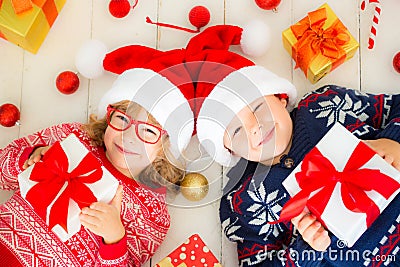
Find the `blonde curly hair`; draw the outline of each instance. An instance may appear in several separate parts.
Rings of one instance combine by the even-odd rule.
[[[170,151],[170,143],[168,135],[163,135],[161,140],[162,142],[162,146],[155,160],[148,166],[136,177],[139,182],[153,188],[158,188],[162,186],[166,187],[170,193],[176,194],[179,190],[179,186],[185,174],[184,167],[184,163],[175,158]],[[104,118],[98,119],[96,115],[92,113],[88,123],[82,126],[83,130],[87,132],[91,139],[92,144],[95,146],[104,146],[104,137],[105,131],[108,126],[107,121],[107,115]],[[161,126],[150,113],[147,112],[143,107],[136,103],[126,100],[124,100],[113,104],[110,106],[125,112],[129,109],[129,114],[136,114],[142,110],[146,111],[148,118],[148,122],[161,128]]]

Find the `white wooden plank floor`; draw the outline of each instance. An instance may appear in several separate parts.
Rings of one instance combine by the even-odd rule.
[[[146,15],[157,21],[193,28],[187,17],[191,8],[197,5],[204,5],[210,10],[211,18],[209,25],[222,24],[232,24],[242,26],[251,19],[259,19],[270,25],[272,44],[266,54],[258,58],[252,58],[255,62],[292,81],[297,87],[300,95],[325,84],[333,83],[373,93],[400,93],[400,75],[392,68],[392,59],[395,53],[400,51],[400,23],[399,18],[400,2],[396,0],[382,0],[383,9],[378,29],[377,43],[374,50],[367,50],[367,43],[373,12],[373,6],[367,6],[367,10],[360,12],[360,0],[282,0],[277,13],[259,9],[253,0],[140,0],[135,9],[124,19],[116,19],[108,13],[108,0],[68,0],[38,53],[34,55],[0,38],[0,105],[4,103],[13,103],[21,109],[21,126],[9,128],[0,127],[0,147],[4,147],[12,140],[48,126],[63,122],[77,121],[86,122],[88,115],[96,111],[98,101],[115,79],[114,75],[107,73],[93,81],[80,76],[81,85],[76,93],[68,96],[60,94],[55,87],[55,78],[59,72],[69,69],[75,71],[74,58],[82,44],[89,39],[98,39],[105,43],[109,50],[128,44],[139,44],[163,50],[184,47],[193,34],[166,28],[161,28],[145,23]],[[281,39],[281,32],[288,27],[325,2],[329,4],[351,33],[360,43],[360,47],[354,57],[313,85],[308,82],[301,71],[293,69],[294,63],[283,47]],[[222,235],[218,214],[218,199],[209,196],[210,203],[188,208],[183,208],[178,205],[171,205],[172,224],[166,240],[152,259],[146,266],[152,266],[166,255],[193,233],[199,233],[225,267],[237,266],[235,247]],[[217,181],[213,185],[221,189],[223,173],[221,166],[213,164],[203,172],[210,181]],[[192,158],[198,157],[197,141],[194,137],[190,150]],[[0,197],[3,202],[10,196],[10,192],[1,192]],[[177,204],[184,202],[182,197],[178,195]],[[239,48],[232,49],[240,53]]]

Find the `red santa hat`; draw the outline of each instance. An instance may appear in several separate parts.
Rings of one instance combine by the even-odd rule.
[[[139,104],[153,116],[167,132],[169,136],[171,145],[171,151],[177,158],[188,144],[192,136],[194,125],[194,120],[193,113],[188,100],[194,98],[194,92],[192,80],[183,65],[184,50],[159,51],[148,47],[137,45],[130,45],[115,50],[107,54],[103,61],[104,69],[119,75],[109,90],[104,95],[101,99],[98,106],[98,116],[103,117],[109,104],[124,100],[129,100]]]
[[[257,66],[250,60],[238,54],[228,51],[230,45],[238,45],[242,42],[242,29],[235,26],[223,25],[208,28],[203,32],[194,37],[189,43],[186,50],[186,65],[190,66],[191,61],[195,66],[201,63],[201,68],[195,68],[197,77],[196,88],[196,103],[195,114],[197,118],[196,126],[198,139],[201,144],[214,160],[224,166],[232,166],[236,164],[239,158],[231,154],[223,145],[223,136],[226,128],[236,114],[243,108],[262,96],[277,94],[285,94],[288,98],[287,110],[292,110],[297,100],[297,92],[295,86],[287,80],[278,76],[262,66]]]

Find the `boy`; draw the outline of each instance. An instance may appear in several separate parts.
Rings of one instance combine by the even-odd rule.
[[[219,72],[216,66],[210,73],[199,71],[203,78],[214,74],[212,81],[216,80],[215,75],[222,73],[228,74],[220,78],[201,106],[197,121],[197,134],[200,142],[207,151],[216,161],[225,166],[234,166],[228,174],[229,180],[220,204],[220,217],[225,233],[231,241],[237,242],[240,266],[334,266],[372,266],[382,259],[393,265],[400,261],[398,254],[400,237],[399,215],[400,197],[396,197],[352,248],[347,248],[343,242],[327,232],[314,216],[305,211],[288,223],[268,224],[278,219],[282,207],[290,197],[282,184],[284,180],[335,123],[339,122],[359,138],[364,140],[388,162],[400,171],[400,95],[373,95],[333,85],[327,85],[304,96],[296,109],[292,109],[296,101],[296,89],[290,82],[253,63],[246,66],[235,64],[238,55],[222,49],[218,51],[221,68],[231,67],[231,71]],[[211,82],[197,83],[196,91],[208,91]],[[212,43],[202,52],[210,55],[216,51],[212,51]]]
[[[273,225],[268,223],[278,219],[281,208],[290,197],[282,185],[283,181],[325,134],[335,122],[339,122],[359,138],[364,140],[388,162],[400,171],[400,95],[370,95],[332,85],[328,85],[308,94],[301,100],[297,108],[290,113],[285,110],[287,103],[286,96],[266,94],[243,107],[227,125],[222,136],[217,136],[222,139],[223,147],[214,142],[215,160],[222,158],[221,154],[230,153],[233,163],[238,156],[244,158],[227,174],[230,179],[220,205],[220,215],[224,230],[229,239],[238,243],[238,254],[241,266],[269,266],[273,263],[279,265],[293,261],[302,266],[309,266],[310,263],[319,264],[318,256],[323,266],[345,266],[359,266],[366,261],[366,267],[375,255],[371,254],[361,260],[362,253],[378,249],[380,253],[395,253],[398,247],[390,237],[400,238],[392,230],[393,226],[398,231],[400,200],[397,196],[376,221],[352,248],[341,247],[340,242],[333,236],[329,237],[327,232],[314,216],[305,211],[290,223]],[[207,135],[208,131],[200,126],[207,124],[202,120],[218,121],[218,116],[225,116],[220,112],[211,112],[217,102],[213,95],[214,90],[204,102],[200,112],[197,127],[198,136],[202,143],[209,143],[204,146],[210,153],[210,140],[217,138],[214,130],[212,137]],[[313,255],[317,258],[303,257],[305,252],[326,250],[344,253],[357,251],[359,258],[350,259],[322,253]],[[220,105],[229,105],[229,97],[225,96]],[[241,84],[245,95],[251,86],[250,81],[247,87]],[[224,87],[223,83],[230,79],[229,75],[215,90]],[[296,236],[293,225],[298,229],[300,236]],[[290,257],[290,250],[300,257]],[[385,243],[379,243],[385,238]],[[235,103],[236,110],[239,104]],[[218,161],[223,164],[228,162]],[[224,117],[224,121],[230,120]]]

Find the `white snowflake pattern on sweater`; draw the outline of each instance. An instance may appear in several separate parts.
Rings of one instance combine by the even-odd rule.
[[[346,116],[350,116],[358,119],[362,121],[366,121],[369,117],[364,111],[369,107],[369,102],[365,106],[361,101],[353,102],[352,98],[347,94],[343,97],[336,96],[329,100],[319,102],[318,104],[320,108],[309,109],[310,113],[318,113],[314,118],[327,118],[326,127],[330,126],[336,122],[344,124],[346,120]]]
[[[254,201],[252,205],[246,209],[247,211],[252,213],[254,219],[250,220],[249,223],[250,225],[261,226],[259,231],[259,235],[264,236],[264,240],[268,239],[271,234],[276,237],[277,237],[282,230],[278,224],[269,224],[268,222],[274,221],[279,218],[278,213],[281,211],[282,207],[279,203],[282,199],[286,197],[285,193],[280,197],[278,197],[278,189],[270,193],[266,194],[266,192],[263,184],[261,184],[256,190],[252,191],[248,191],[249,197]],[[253,179],[251,182],[254,183]]]

